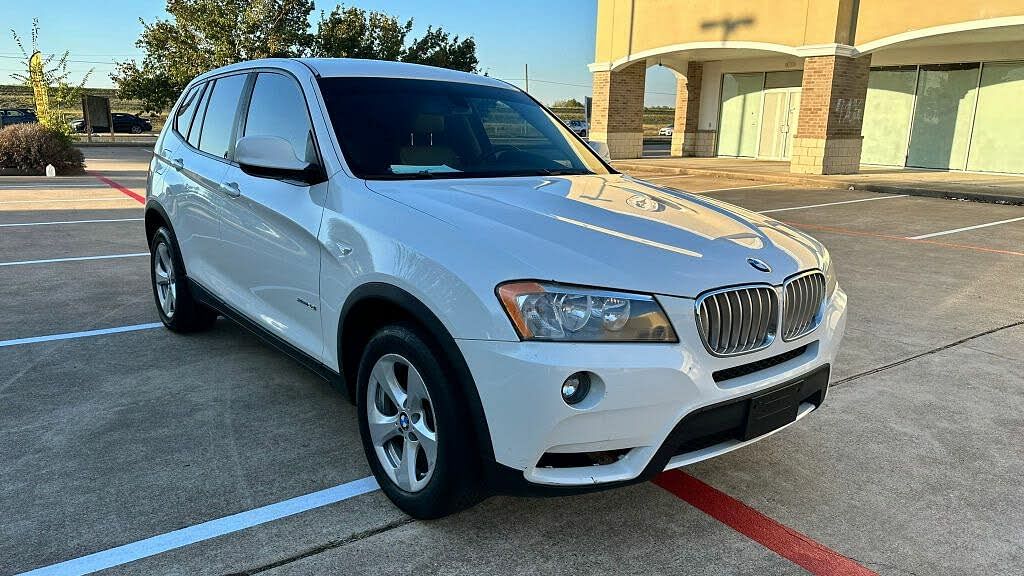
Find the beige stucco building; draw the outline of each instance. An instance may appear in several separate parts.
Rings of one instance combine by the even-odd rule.
[[[598,0],[596,45],[591,139],[608,142],[613,158],[633,158],[642,155],[642,112],[646,67],[664,65],[678,76],[672,155],[726,156],[789,160],[793,172],[828,174],[857,172],[860,163],[1024,174],[1024,0]]]

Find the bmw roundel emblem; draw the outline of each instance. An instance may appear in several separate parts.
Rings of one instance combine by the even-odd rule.
[[[759,259],[755,258],[748,258],[747,261],[754,269],[767,273],[771,272],[771,267],[766,263]]]

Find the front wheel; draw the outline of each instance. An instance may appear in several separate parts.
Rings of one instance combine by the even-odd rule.
[[[364,350],[358,373],[359,424],[364,450],[374,475],[384,492],[394,504],[412,517],[423,519],[443,517],[472,505],[478,500],[478,468],[468,417],[452,373],[443,368],[448,362],[438,361],[418,327],[400,324],[383,328],[374,335]]]
[[[194,299],[187,285],[183,264],[172,232],[167,227],[160,227],[152,237],[150,246],[151,252],[151,279],[155,300],[162,323],[172,331],[185,333],[205,330],[212,326],[218,316],[214,311]]]

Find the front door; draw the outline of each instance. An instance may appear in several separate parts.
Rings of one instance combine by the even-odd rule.
[[[301,182],[251,175],[232,165],[224,178],[228,196],[221,231],[221,249],[217,256],[217,265],[226,271],[224,289],[229,302],[252,321],[316,359],[321,359],[323,354],[320,308],[320,247],[318,236],[328,183],[311,186]],[[244,122],[239,131],[240,136],[273,136],[290,141],[297,157],[313,162],[318,162],[307,107],[300,87],[292,77],[276,72],[258,72]]]
[[[760,130],[758,153],[757,157],[761,159],[786,160],[790,159],[793,141],[795,135],[798,119],[801,93],[799,88],[785,88],[787,89],[765,90],[762,118]]]

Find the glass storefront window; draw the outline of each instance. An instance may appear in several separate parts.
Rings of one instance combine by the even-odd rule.
[[[914,167],[965,170],[978,86],[980,65],[976,63],[921,66],[919,74],[917,88],[917,98],[909,147],[907,165]]]
[[[917,66],[875,69],[870,72],[869,77],[862,132],[863,143],[861,163],[894,166],[903,166],[907,158],[908,137],[914,108],[914,99],[917,80]]]
[[[1024,62],[984,63],[982,69],[980,86],[967,166],[967,170],[1018,173],[1024,172],[1024,139],[1021,135],[1024,124]]]

